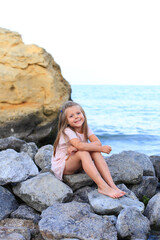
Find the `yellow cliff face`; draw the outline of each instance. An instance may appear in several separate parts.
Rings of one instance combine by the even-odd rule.
[[[34,140],[38,137],[34,137],[35,132],[43,126],[44,127],[50,125],[50,131],[52,131],[51,123],[55,123],[60,106],[69,99],[71,90],[69,83],[62,76],[60,68],[55,62],[51,55],[42,48],[35,45],[25,45],[22,41],[21,36],[15,32],[0,28],[0,138],[12,135],[18,136],[26,138],[26,133],[22,134],[22,129],[20,133],[17,128],[18,124],[24,122],[28,129],[27,134],[28,138]],[[32,116],[35,124],[30,124],[31,118],[27,116]],[[30,132],[29,129],[29,125],[31,125]],[[47,130],[45,134],[49,134]],[[29,119],[27,123],[27,118]],[[2,134],[2,129],[4,130]]]

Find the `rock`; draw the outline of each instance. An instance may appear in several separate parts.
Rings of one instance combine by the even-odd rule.
[[[20,183],[17,184],[13,189],[14,194],[18,196],[28,205],[36,210],[40,212],[50,206],[57,201],[60,202],[64,202],[68,201],[72,198],[73,194],[72,190],[65,184],[56,178],[53,174],[49,173],[44,173],[37,175],[37,176]]]
[[[124,151],[119,154],[114,154],[110,157],[107,157],[106,160],[110,169],[113,178],[115,182],[123,183],[128,184],[136,184],[141,182],[143,174],[145,176],[155,176],[155,173],[153,165],[148,156],[144,154],[132,151]]]
[[[69,238],[70,239],[93,240],[93,239],[98,240],[98,239],[105,240],[117,240],[117,234],[116,229],[113,222],[113,218],[108,216],[99,216],[93,213],[89,205],[85,203],[74,202],[64,203],[66,204],[59,203],[55,203],[50,207],[43,211],[41,215],[42,218],[39,223],[39,228],[42,235],[45,240],[54,239],[56,240],[61,239]]]
[[[71,88],[68,82],[62,76],[60,68],[49,53],[47,53],[44,49],[34,45],[25,45],[22,41],[21,36],[17,33],[1,28],[0,29],[0,138],[12,136],[25,139],[27,141],[32,141],[36,143],[41,142],[47,138],[45,137],[50,137],[53,142],[53,138],[57,124],[57,116],[61,105],[70,98]]]
[[[4,231],[3,231],[1,232],[0,233],[0,240],[27,240],[23,237],[24,236],[18,233],[14,233],[8,234]]]
[[[121,210],[129,206],[133,206],[137,208],[139,211],[143,212],[144,210],[144,204],[137,199],[137,200],[134,200],[124,195],[123,197],[116,199],[100,194],[97,190],[91,191],[88,195],[89,202],[93,209],[95,213],[104,215],[105,214],[109,214],[118,215]]]
[[[13,149],[9,149],[0,152],[0,167],[1,165],[0,172],[0,185],[3,185],[9,183],[14,183],[19,182],[25,180],[30,177],[34,176],[38,174],[38,169],[31,158],[27,155],[29,154],[22,153],[18,153],[14,150]]]
[[[38,151],[35,156],[35,161],[38,166],[42,169],[46,169],[44,168],[50,169],[51,167],[51,159],[53,152],[53,146],[51,145],[46,145],[42,147],[38,150]]]
[[[160,156],[150,156],[150,159],[155,169],[155,172],[158,179],[160,180]]]
[[[143,169],[139,162],[137,163],[130,152],[130,151],[128,152],[123,152],[119,154],[114,154],[110,157],[107,157],[106,160],[110,170],[114,182],[118,183],[131,184],[135,184],[141,182],[143,174]]]
[[[156,177],[152,176],[145,176],[142,178],[142,182],[136,185],[132,185],[130,188],[132,192],[133,191],[139,200],[143,200],[144,195],[145,196],[149,198],[153,197],[155,195],[158,184],[158,179]]]
[[[34,158],[38,150],[38,149],[37,145],[33,142],[29,142],[31,143],[26,143],[21,146],[20,151],[20,152],[24,152],[28,154],[30,157],[30,158],[34,160]]]
[[[23,204],[19,206],[18,209],[17,209],[13,212],[10,214],[11,219],[12,218],[16,218],[23,219],[32,220],[34,223],[38,223],[39,222],[41,218],[40,219],[40,214],[32,208],[24,204]]]
[[[19,152],[22,145],[26,143],[24,140],[21,140],[15,137],[11,136],[11,137],[0,139],[0,151],[8,149],[14,149],[15,151]]]
[[[144,214],[150,221],[151,227],[157,230],[159,230],[160,228],[160,203],[159,205],[160,201],[160,193],[158,193],[150,199],[145,210]]]
[[[75,173],[77,174],[68,175],[64,175],[64,177],[63,178],[65,183],[71,187],[73,191],[74,191],[85,186],[89,186],[93,184],[94,183],[92,179],[85,173]]]
[[[88,197],[88,193],[94,190],[96,188],[88,186],[87,186],[85,187],[84,187],[75,191],[74,193],[74,197],[73,200],[78,202],[89,203]]]
[[[116,227],[119,235],[120,235],[121,238],[125,238],[133,240],[139,239],[140,240],[146,240],[150,230],[150,224],[148,219],[144,216],[142,214],[137,208],[133,207],[127,207],[121,211],[117,219]]]
[[[9,216],[10,213],[18,208],[19,205],[18,204],[13,194],[10,192],[5,188],[1,186],[0,187],[0,220],[1,220]]]
[[[0,231],[4,231],[8,234],[15,233],[21,234],[24,238],[26,240],[30,240],[32,236],[33,237],[36,236],[39,232],[38,225],[33,223],[31,220],[17,219],[12,219],[6,218],[6,219],[1,221],[0,224]],[[15,240],[17,240],[16,238]]]

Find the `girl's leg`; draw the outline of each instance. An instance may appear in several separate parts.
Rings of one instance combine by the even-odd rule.
[[[101,176],[92,160],[90,153],[86,151],[78,151],[67,160],[66,163],[64,171],[64,174],[72,174],[76,171],[82,166],[87,175],[92,178],[95,183],[97,184],[98,188],[98,192],[103,193],[101,194],[107,195],[113,198],[117,198],[122,196],[122,194],[108,185]]]
[[[119,189],[118,188],[115,184],[110,173],[110,171],[107,164],[105,160],[100,152],[92,152],[91,154],[90,152],[92,159],[93,159],[96,166],[96,167],[103,178],[108,184],[111,187],[119,192],[123,195],[126,193],[124,192]]]

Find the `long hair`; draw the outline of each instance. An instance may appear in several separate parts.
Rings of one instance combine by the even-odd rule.
[[[66,136],[65,131],[64,133],[65,128],[69,127],[74,131],[76,131],[72,127],[68,125],[67,117],[66,116],[66,112],[67,108],[73,107],[74,106],[78,106],[83,114],[84,116],[84,122],[82,126],[82,132],[84,135],[85,139],[89,138],[88,137],[88,128],[87,119],[85,113],[83,109],[78,103],[72,101],[68,101],[63,104],[59,114],[58,129],[58,131],[56,139],[54,143],[54,157],[56,153],[56,149],[58,145],[60,138],[60,137],[63,133],[64,136]]]

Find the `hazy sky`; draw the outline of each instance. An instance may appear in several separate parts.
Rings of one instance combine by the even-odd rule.
[[[35,44],[46,49],[60,66],[62,71],[63,77],[72,84],[139,84],[144,85],[148,84],[155,85],[160,85],[160,0],[71,0],[5,0],[1,1],[0,26],[20,33],[25,44]]]

